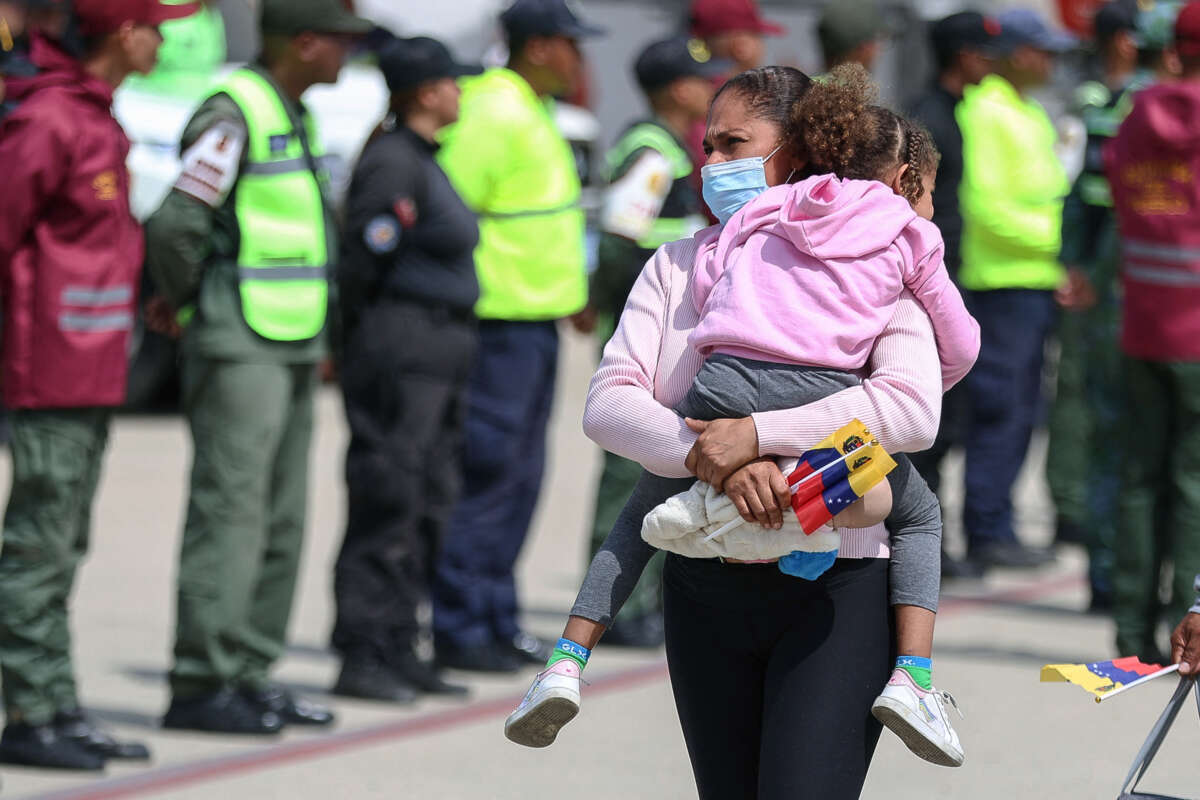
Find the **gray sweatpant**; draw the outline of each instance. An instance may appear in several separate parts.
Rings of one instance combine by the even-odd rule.
[[[740,418],[755,412],[792,408],[811,403],[859,383],[853,374],[834,370],[772,363],[715,354],[706,360],[687,395],[674,409],[679,415],[699,419]],[[890,598],[892,605],[914,605],[936,612],[940,588],[941,510],[936,497],[903,454],[893,454],[898,467],[887,476],[893,493],[893,508],[885,523],[891,535]],[[644,472],[600,550],[594,556],[570,614],[609,625],[632,591],[647,562],[657,551],[640,537],[643,519],[654,507],[693,485],[695,478],[671,479]]]

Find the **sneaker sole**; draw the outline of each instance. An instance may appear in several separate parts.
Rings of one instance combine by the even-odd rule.
[[[965,755],[947,750],[931,740],[930,736],[933,732],[903,704],[885,697],[878,697],[871,708],[872,715],[880,722],[899,737],[909,750],[922,759],[939,766],[954,767],[962,766]]]
[[[560,729],[573,719],[580,710],[578,699],[563,691],[552,692],[538,704],[530,707],[523,712],[515,712],[506,722],[504,730],[506,738],[515,743],[532,748],[544,748],[553,743]]]

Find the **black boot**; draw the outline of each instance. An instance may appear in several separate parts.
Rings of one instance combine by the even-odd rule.
[[[148,748],[140,742],[122,741],[118,740],[109,733],[100,728],[79,708],[60,712],[54,718],[54,725],[58,735],[79,745],[107,759],[130,760],[147,760],[151,757]]]
[[[469,671],[496,673],[511,673],[519,671],[522,665],[510,646],[499,645],[489,642],[481,645],[461,646],[444,643],[435,647],[436,663],[441,667]]]
[[[216,691],[182,698],[174,696],[162,722],[163,728],[220,733],[258,735],[279,733],[283,726],[283,721],[277,713],[262,708],[250,702],[239,693],[228,687]]]
[[[416,688],[399,679],[393,670],[374,657],[348,655],[344,658],[341,671],[335,685],[331,690],[333,694],[346,697],[402,704],[414,703],[418,695]]]
[[[309,700],[294,695],[275,683],[262,687],[246,687],[241,690],[241,694],[249,703],[265,713],[274,713],[287,725],[318,726],[328,726],[337,719],[329,708]]]
[[[470,692],[466,685],[449,683],[444,680],[434,666],[422,660],[414,653],[408,652],[394,661],[393,672],[401,682],[412,687],[418,691],[427,694],[464,697]]]
[[[519,662],[536,665],[540,667],[544,665],[552,653],[553,648],[550,644],[527,632],[521,630],[513,638],[511,644],[511,651],[516,657]]]
[[[77,742],[59,735],[53,724],[34,726],[19,722],[7,724],[0,738],[0,763],[55,769],[93,771],[103,770],[106,759],[101,755],[84,747]]]

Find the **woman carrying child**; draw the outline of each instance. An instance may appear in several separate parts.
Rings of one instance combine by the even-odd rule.
[[[724,225],[661,248],[640,278],[593,382],[584,423],[588,435],[610,450],[639,461],[649,470],[591,568],[557,652],[505,729],[511,738],[526,744],[546,745],[578,707],[578,671],[649,555],[637,532],[647,511],[691,484],[684,461],[730,496],[746,518],[778,527],[790,493],[773,459],[749,463],[722,482],[723,473],[758,455],[797,455],[856,416],[892,451],[921,449],[935,433],[941,391],[970,369],[979,335],[944,273],[938,232],[912,209],[930,189],[936,156],[918,129],[870,103],[866,75],[845,71],[819,87],[795,70],[768,68],[736,76],[717,95],[710,118],[705,193]],[[669,556],[665,592],[668,657],[677,704],[701,798],[858,797],[880,729],[870,714],[926,714],[926,731],[899,717],[892,726],[914,750],[940,763],[961,764],[962,752],[947,718],[942,696],[927,682],[941,545],[938,503],[903,458],[892,477],[892,540],[883,526],[844,529],[837,563],[811,581],[782,574],[777,566]],[[773,266],[774,270],[834,275],[823,294],[800,281],[795,293],[816,299],[798,331],[795,320],[768,340],[699,341],[713,315],[713,298],[726,298],[727,330],[750,333],[764,318],[762,298],[735,279]],[[754,214],[772,201],[800,227],[806,246],[774,230],[757,230]],[[813,346],[799,357],[769,349],[780,333]],[[834,211],[870,194],[869,208],[854,208],[849,222],[820,214],[822,202]],[[687,458],[699,428],[698,455],[737,451],[747,459]],[[751,425],[687,421],[687,416],[751,419]],[[888,664],[897,651],[905,657],[888,680]],[[849,369],[870,369],[861,386]],[[893,650],[891,599],[899,638]],[[812,176],[788,188],[795,175]],[[854,224],[866,214],[870,229]]]

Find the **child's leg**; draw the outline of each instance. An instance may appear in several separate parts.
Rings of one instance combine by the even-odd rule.
[[[516,743],[531,747],[546,747],[554,741],[559,730],[576,716],[581,706],[580,675],[590,657],[590,653],[633,590],[647,563],[656,550],[641,539],[642,520],[659,503],[691,486],[693,479],[666,479],[644,471],[609,535],[591,562],[563,633],[543,672],[539,673],[520,705],[505,721],[505,736]]]
[[[896,456],[897,467],[889,476],[895,506],[887,524],[891,533],[890,598],[896,617],[898,657],[893,675],[872,707],[872,714],[901,738],[911,751],[927,761],[944,766],[960,766],[964,758],[962,746],[949,718],[947,703],[953,703],[953,698],[933,688],[931,653],[940,582],[941,514],[937,500],[906,457]]]

